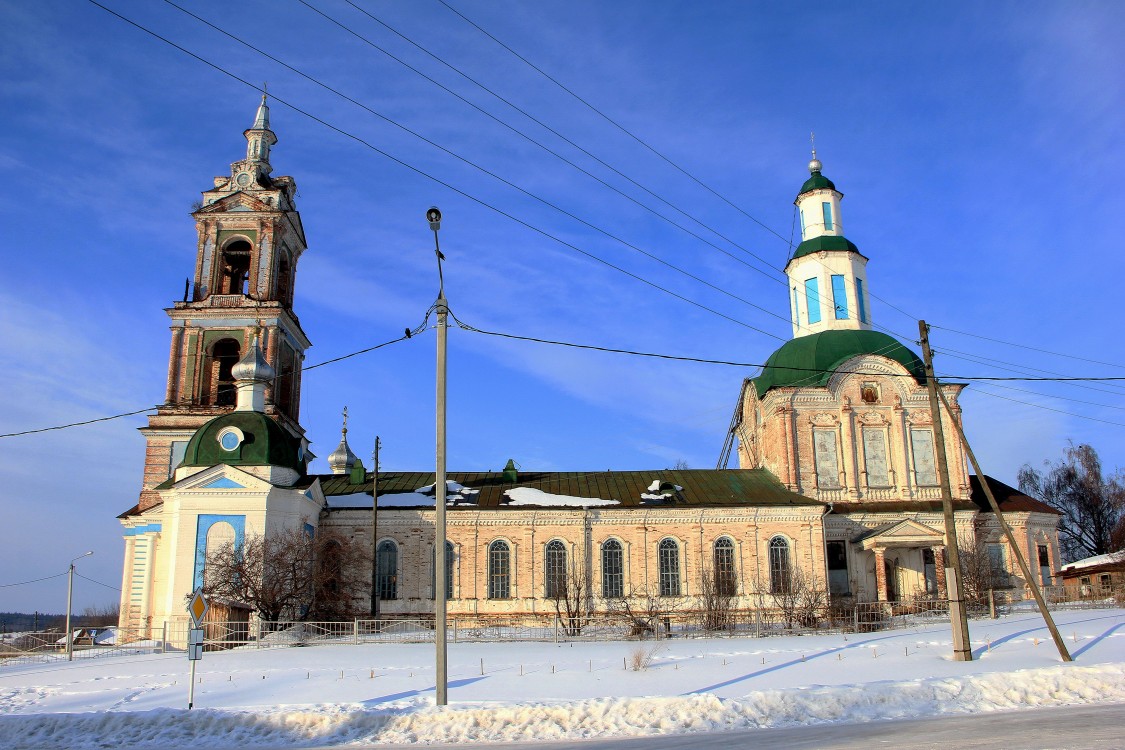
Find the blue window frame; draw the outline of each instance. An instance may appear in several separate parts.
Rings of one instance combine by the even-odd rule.
[[[820,322],[821,318],[819,293],[818,292],[818,281],[816,277],[805,280],[805,291],[808,319],[809,324]]]
[[[822,207],[824,223],[824,227],[827,232],[833,230],[833,226],[832,207],[830,202],[823,202]]]
[[[848,319],[848,312],[846,294],[845,279],[843,275],[832,275],[831,279],[835,318],[839,320],[844,319]]]
[[[866,323],[866,312],[864,296],[863,283],[862,279],[858,278],[855,280],[856,286],[857,310],[859,320],[862,323]]]

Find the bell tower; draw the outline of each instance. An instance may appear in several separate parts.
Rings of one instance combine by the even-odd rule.
[[[234,366],[247,354],[257,333],[266,362],[273,372],[264,392],[264,412],[294,436],[304,437],[299,421],[301,367],[309,342],[292,307],[296,265],[307,244],[295,202],[296,184],[291,176],[272,177],[271,148],[278,140],[270,127],[268,102],[264,94],[251,127],[245,131],[246,157],[231,164],[230,174],[216,177],[192,215],[196,222],[197,248],[194,277],[186,281],[183,298],[166,311],[171,319],[171,345],[165,400],[141,431],[148,439],[140,511],[160,501],[152,489],[170,477],[195,431],[210,419],[234,408],[238,399]]]

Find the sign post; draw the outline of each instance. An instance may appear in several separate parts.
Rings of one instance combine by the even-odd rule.
[[[188,631],[187,654],[190,665],[189,693],[188,710],[193,708],[196,667],[197,662],[202,658],[204,638],[203,621],[209,609],[209,605],[201,589],[196,588],[188,604],[187,610],[192,620],[192,628]]]

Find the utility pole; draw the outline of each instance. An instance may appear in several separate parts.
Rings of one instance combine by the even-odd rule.
[[[70,561],[68,572],[68,583],[67,596],[66,619],[65,623],[66,631],[66,650],[68,662],[73,660],[73,634],[71,630],[71,616],[72,604],[73,578],[75,567],[75,561],[94,554],[93,551],[89,551],[75,558]]]
[[[952,419],[952,411],[944,394],[939,390],[939,396],[951,416],[951,420],[964,447],[977,477],[995,515],[1005,534],[1009,546],[1014,552],[1025,580],[1031,588],[1035,599],[1063,662],[1073,661],[1063,639],[1056,626],[1043,597],[1038,583],[1033,576],[1022,549],[1017,543],[1013,533],[1007,523],[964,433],[963,429],[956,419]]]
[[[371,587],[371,596],[370,613],[373,619],[378,620],[379,612],[378,569],[378,531],[377,524],[378,518],[377,514],[378,502],[377,498],[378,488],[380,438],[376,435],[373,453],[373,480],[372,495],[373,499],[372,522],[372,547],[373,553]]]
[[[938,390],[933,368],[928,336],[929,327],[924,320],[919,320],[919,327],[926,379],[933,425],[935,448],[942,499],[945,530],[945,559],[946,585],[951,622],[954,661],[972,661],[972,654],[968,630],[967,615],[964,603],[958,545],[945,444],[939,407]]]
[[[436,705],[441,706],[447,705],[446,582],[445,548],[446,530],[446,363],[448,305],[445,297],[441,262],[444,257],[441,252],[438,237],[440,227],[441,213],[435,206],[427,210],[427,219],[434,235],[439,274],[439,294],[435,304],[437,316],[436,431],[435,531],[434,550],[436,672],[435,677]]]

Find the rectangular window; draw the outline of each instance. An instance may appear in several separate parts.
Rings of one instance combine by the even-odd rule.
[[[934,449],[933,432],[928,429],[911,429],[910,433],[913,456],[916,483],[920,486],[936,486],[938,482]]]
[[[823,202],[822,206],[824,222],[824,227],[826,231],[832,231],[833,229],[832,207],[830,202]]]
[[[792,287],[792,294],[793,321],[795,325],[800,325],[799,314],[798,293],[796,287]]]
[[[799,210],[800,219],[801,233],[803,239],[806,229],[806,225],[805,216],[803,210]]]
[[[177,466],[181,463],[184,458],[188,441],[173,441],[171,444],[171,454],[168,471],[168,476],[172,476]]]
[[[846,549],[846,544],[842,541],[829,541],[827,545],[827,559],[830,594],[834,596],[846,596],[851,594],[848,573]]]
[[[1047,586],[1051,585],[1051,572],[1049,558],[1049,553],[1047,545],[1038,545],[1037,549],[1038,563],[1040,570],[1041,581],[1042,585]]]
[[[840,488],[837,453],[836,434],[835,430],[827,429],[817,429],[813,431],[814,449],[818,488],[827,489],[836,489]]]
[[[857,277],[855,281],[856,289],[857,310],[858,318],[861,323],[866,323],[866,306],[864,298],[863,280]]]
[[[1008,586],[1008,580],[1004,545],[1000,544],[988,544],[987,549],[989,564],[990,581],[991,587],[998,588]]]
[[[845,284],[845,280],[843,275],[832,275],[831,279],[833,299],[835,314],[835,319],[848,319],[848,313]]]
[[[821,318],[819,293],[818,292],[818,281],[816,277],[805,280],[805,290],[808,318],[809,324],[820,322]]]
[[[865,467],[867,478],[867,486],[872,487],[887,487],[891,486],[888,467],[885,431],[881,428],[872,428],[864,427],[862,431]]]

